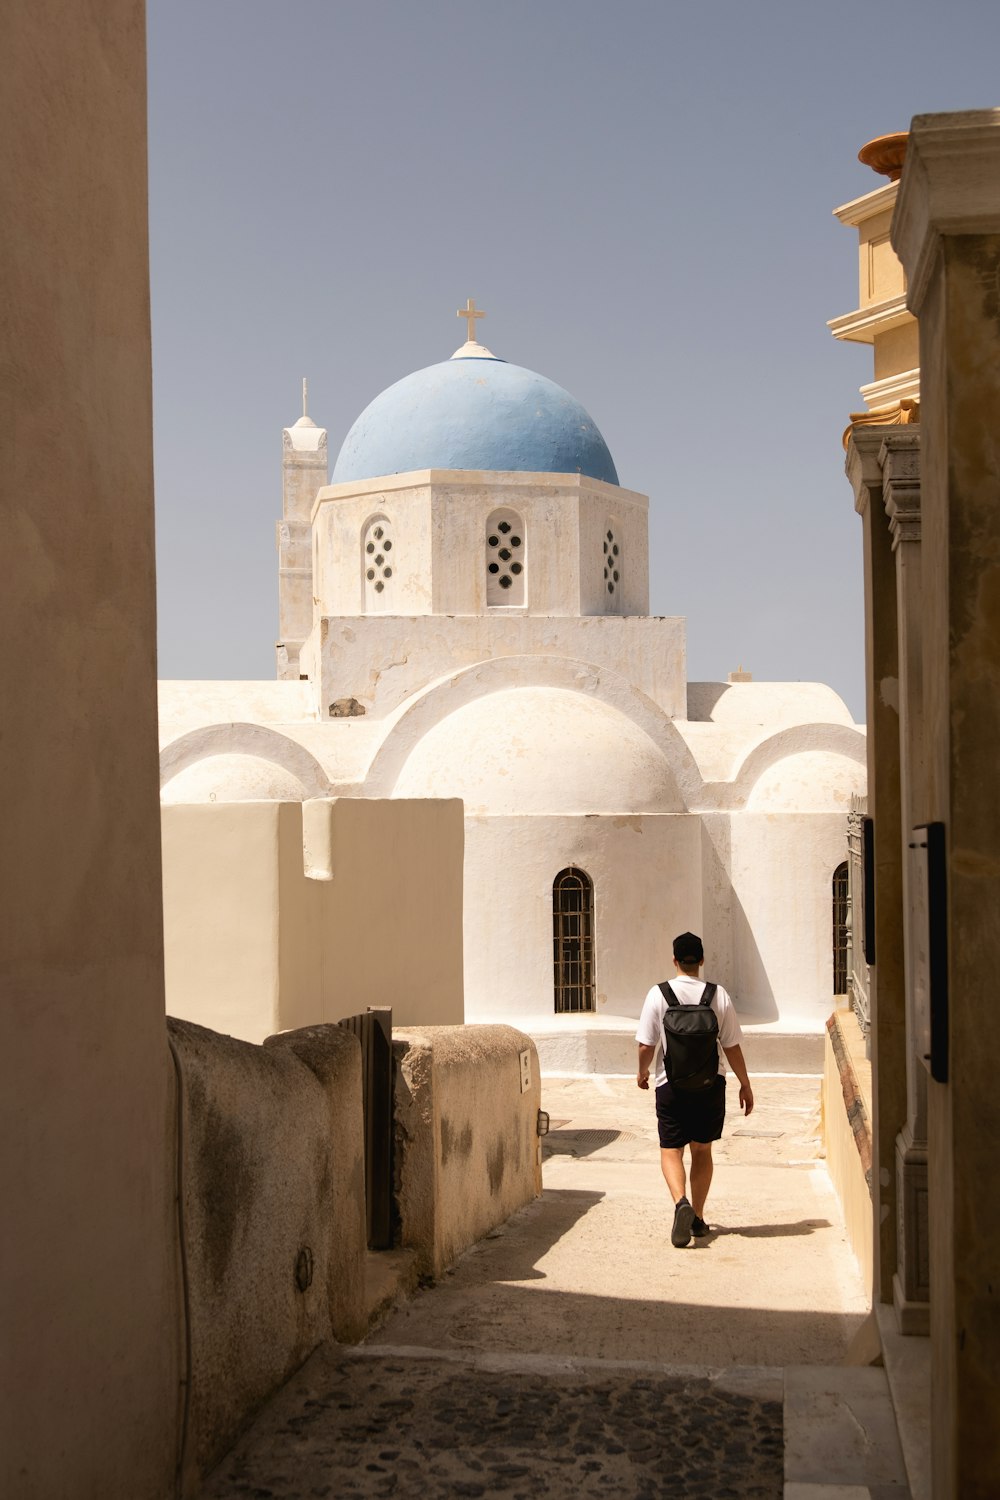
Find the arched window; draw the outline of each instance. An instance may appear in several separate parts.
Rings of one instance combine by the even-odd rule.
[[[556,1013],[591,1012],[595,1010],[594,951],[594,892],[592,880],[583,870],[572,866],[564,869],[556,876],[553,885],[554,1008]]]
[[[619,534],[619,527],[616,520],[612,519],[607,523],[603,541],[603,572],[606,601],[606,609],[608,613],[621,613],[621,608],[623,569],[623,552]]]
[[[526,598],[526,535],[522,518],[513,510],[503,509],[494,512],[488,519],[486,530],[486,600],[488,608],[525,606]]]
[[[834,872],[832,883],[832,941],[833,963],[833,994],[847,994],[848,987],[849,900],[848,864],[845,860]]]
[[[394,584],[397,568],[392,525],[386,516],[376,516],[367,522],[363,532],[361,557],[364,583],[364,612],[389,612],[395,591]]]

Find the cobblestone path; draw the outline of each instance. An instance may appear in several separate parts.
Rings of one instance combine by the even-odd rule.
[[[554,1500],[558,1497],[683,1497],[687,1500],[781,1500],[783,1471],[781,1382],[779,1372],[757,1371],[724,1376],[665,1374],[648,1367],[531,1358],[503,1363],[384,1347],[371,1351],[320,1351],[269,1408],[266,1431],[228,1458],[205,1491],[206,1500],[301,1500],[393,1496],[425,1500],[502,1495],[512,1500]]]

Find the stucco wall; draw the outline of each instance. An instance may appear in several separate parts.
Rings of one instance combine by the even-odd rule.
[[[577,474],[427,470],[323,487],[319,492],[313,514],[317,616],[356,616],[364,611],[362,540],[365,523],[374,515],[386,517],[392,529],[394,578],[374,607],[404,615],[473,616],[487,610],[486,523],[494,509],[509,507],[519,515],[525,543],[522,559],[526,572],[525,612],[548,616],[643,614],[648,607],[647,496]],[[604,584],[602,539],[612,517],[617,523],[616,536],[629,562],[622,574],[622,595],[609,596]]]
[[[510,1026],[411,1027],[394,1033],[393,1048],[396,1067],[394,1169],[402,1245],[416,1249],[421,1270],[439,1275],[460,1253],[541,1193],[541,1161],[536,1121],[540,1104],[540,1071],[533,1041]],[[522,1093],[520,1053],[529,1053],[530,1086]]]
[[[359,1043],[341,1027],[287,1034],[263,1049],[173,1019],[167,1026],[178,1066],[179,1153],[190,1370],[185,1449],[185,1479],[189,1488],[225,1453],[249,1415],[295,1370],[318,1344],[331,1336],[357,1338],[363,1332],[364,1182]]]
[[[466,821],[466,1013],[471,1020],[502,1015],[526,1019],[552,1015],[554,1002],[552,883],[559,871],[573,864],[583,869],[594,883],[597,1012],[637,1018],[649,986],[672,972],[671,941],[678,931],[702,929],[700,821],[696,816],[653,816],[470,818]]]
[[[829,1013],[833,990],[832,875],[845,856],[845,819],[838,813],[784,813],[774,814],[705,815],[703,849],[705,868],[705,940],[715,976],[730,989],[742,1013],[762,1021],[799,1019],[819,1026]]]
[[[257,1043],[274,1032],[339,1019],[373,1005],[392,1006],[396,1023],[457,1023],[463,1019],[462,926],[463,820],[461,802],[335,799],[304,803],[213,803],[162,807],[167,1012]]]
[[[870,1108],[870,1064],[864,1060],[864,1043],[853,1014],[846,1009],[836,1014],[824,1034],[824,1071],[822,1087],[822,1118],[827,1167],[842,1208],[847,1235],[869,1294],[872,1290],[874,1237],[872,1195],[859,1146],[859,1130],[862,1148],[867,1150],[867,1170],[871,1168],[871,1127],[867,1112]],[[830,1025],[837,1027],[839,1059],[831,1039]],[[866,1111],[863,1123],[851,1117],[860,1110]],[[864,1089],[865,1080],[857,1075],[867,1070],[868,1089]]]
[[[142,0],[103,0],[99,7],[52,0],[11,0],[0,9],[0,196],[4,217],[0,269],[4,298],[0,402],[0,511],[5,563],[0,614],[5,651],[0,656],[0,826],[2,830],[0,984],[4,1042],[0,1057],[0,1124],[4,1228],[0,1238],[4,1397],[0,1405],[0,1493],[18,1500],[49,1500],[67,1494],[159,1500],[173,1483],[178,1383],[169,1121],[169,1059],[164,1032],[157,797],[151,390],[147,255],[145,31]]]
[[[503,686],[562,683],[565,677],[553,678],[547,657],[580,670],[606,670],[616,680],[622,679],[623,663],[627,663],[627,682],[672,717],[683,715],[685,702],[685,623],[681,619],[589,617],[538,618],[530,615],[494,613],[453,618],[437,616],[367,616],[363,622],[328,616],[318,623],[310,639],[317,689],[319,718],[329,720],[329,704],[345,697],[355,697],[369,715],[385,716],[394,713],[412,697],[449,675],[488,663],[510,658],[511,677]],[[529,676],[520,658],[531,658]]]

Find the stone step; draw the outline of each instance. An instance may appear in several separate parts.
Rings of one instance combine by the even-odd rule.
[[[584,1023],[577,1018],[568,1018],[564,1024],[551,1018],[522,1020],[514,1023],[535,1041],[543,1076],[589,1074],[632,1076],[636,1067],[635,1021],[623,1018],[614,1024],[602,1017],[598,1025]],[[750,1074],[801,1074],[821,1076],[823,1071],[824,1028],[814,1022],[800,1028],[747,1022],[743,1024],[745,1056]]]
[[[876,1367],[789,1366],[784,1369],[784,1500],[911,1500],[886,1371]]]

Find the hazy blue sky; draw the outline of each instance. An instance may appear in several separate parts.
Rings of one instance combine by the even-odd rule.
[[[376,393],[408,372],[449,356],[465,335],[454,311],[471,294],[488,313],[480,335],[496,353],[564,384],[588,409],[608,441],[623,485],[650,494],[651,613],[687,616],[689,677],[718,679],[741,663],[758,678],[829,681],[863,719],[860,524],[842,468],[841,432],[872,369],[869,349],[835,343],[824,323],[857,305],[856,239],[830,211],[882,182],[855,157],[871,136],[906,127],[913,113],[997,105],[1000,8],[993,0],[895,6],[846,0],[726,0],[684,4],[621,0],[149,0],[150,198],[161,676],[271,678],[277,618],[274,524],[280,513],[281,429],[300,414],[300,377],[309,376],[311,416],[330,430],[331,463],[351,422]]]

